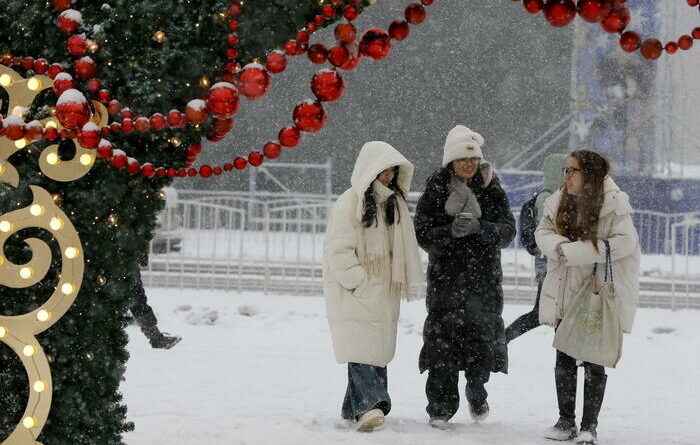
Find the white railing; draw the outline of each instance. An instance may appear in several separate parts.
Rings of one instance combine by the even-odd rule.
[[[233,290],[256,290],[273,293],[321,294],[322,243],[333,198],[325,195],[303,195],[287,196],[259,194],[254,198],[241,194],[228,192],[215,194],[193,194],[169,207],[159,220],[160,226],[151,245],[148,267],[143,271],[147,286]],[[669,274],[642,279],[642,304],[670,307],[700,307],[700,268],[691,266],[700,264],[700,257],[692,255],[699,249],[691,244],[698,239],[697,215],[666,215],[655,212],[636,212],[635,223],[642,239],[648,230],[666,237],[658,249],[672,254],[661,259],[671,261]],[[534,300],[536,288],[532,256],[519,246],[517,237],[509,248],[503,250],[504,292],[508,301],[526,303]],[[686,269],[675,268],[679,257],[684,259]],[[409,196],[410,207],[414,209],[418,194]],[[517,221],[519,209],[512,209]],[[679,306],[678,298],[683,298],[683,304]]]

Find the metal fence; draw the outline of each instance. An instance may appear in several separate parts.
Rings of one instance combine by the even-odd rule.
[[[159,219],[159,227],[151,244],[150,261],[143,275],[147,285],[161,287],[197,288],[294,294],[318,295],[322,293],[322,244],[327,221],[334,197],[326,195],[287,195],[258,193],[254,198],[243,193],[182,191],[180,195],[185,198],[169,204]],[[633,216],[645,252],[656,256],[644,256],[661,265],[642,278],[640,301],[645,306],[684,307],[700,308],[700,260],[697,243],[700,238],[700,214],[667,215],[656,212],[638,211]],[[504,292],[508,301],[526,303],[534,300],[536,290],[532,257],[519,245],[519,236],[502,254],[504,274]],[[410,210],[414,210],[419,194],[411,194],[408,200]],[[517,219],[520,209],[512,209]]]

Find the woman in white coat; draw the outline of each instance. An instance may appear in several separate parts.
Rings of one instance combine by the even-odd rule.
[[[391,402],[387,388],[387,365],[394,357],[401,296],[407,299],[420,295],[420,285],[424,283],[421,263],[413,225],[405,200],[409,190],[414,167],[404,156],[387,143],[375,141],[364,144],[356,161],[351,180],[351,187],[339,197],[332,209],[324,242],[324,295],[336,361],[348,364],[348,383],[342,410],[342,418],[357,422],[356,428],[361,431],[370,431],[382,424],[391,407]]]
[[[610,165],[605,158],[588,149],[572,152],[563,171],[565,180],[561,189],[545,201],[544,215],[535,233],[538,247],[547,258],[547,273],[541,294],[539,318],[541,323],[557,327],[570,305],[573,298],[593,271],[596,263],[605,264],[605,241],[609,242],[620,321],[623,331],[627,333],[631,331],[638,300],[639,284],[640,244],[631,216],[632,211],[627,194],[621,191],[609,175]],[[584,403],[580,432],[576,428],[575,409],[577,370],[577,360],[557,350],[555,378],[560,417],[556,424],[545,433],[547,438],[557,440],[569,440],[577,437],[577,444],[596,445],[598,418],[604,395],[607,377],[603,366],[585,362]],[[596,274],[599,284],[603,281],[604,267],[599,267]]]

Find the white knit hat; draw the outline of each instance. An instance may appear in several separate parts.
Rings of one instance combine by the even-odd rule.
[[[457,125],[447,135],[444,148],[444,153],[442,162],[442,166],[445,167],[451,162],[457,159],[466,158],[479,158],[483,161],[483,155],[480,147],[485,143],[483,137],[479,134],[462,125]]]

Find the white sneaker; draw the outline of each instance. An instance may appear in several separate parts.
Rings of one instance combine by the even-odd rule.
[[[448,421],[446,418],[442,417],[431,417],[428,423],[432,428],[434,428],[445,431],[449,430],[449,426]]]
[[[385,419],[383,411],[380,409],[373,409],[361,415],[358,419],[356,427],[356,430],[362,432],[370,432],[383,424]]]

